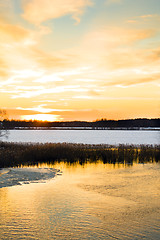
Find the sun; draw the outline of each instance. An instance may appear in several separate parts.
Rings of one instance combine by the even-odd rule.
[[[47,114],[36,114],[32,115],[25,115],[21,116],[21,119],[24,120],[31,120],[46,121],[50,122],[62,120],[59,115]]]

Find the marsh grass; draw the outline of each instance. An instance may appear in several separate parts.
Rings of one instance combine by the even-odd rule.
[[[117,146],[105,145],[93,145],[81,144],[59,143],[33,144],[15,143],[0,142],[0,168],[8,167],[12,167],[29,164],[45,163],[65,162],[69,163],[73,163],[77,162],[81,164],[84,164],[88,162],[96,162],[100,160],[104,163],[110,163],[114,164],[119,163],[133,164],[133,162],[141,163],[152,162],[160,162],[160,145],[153,146],[149,145],[148,146],[144,145],[137,146],[131,145],[121,145]]]

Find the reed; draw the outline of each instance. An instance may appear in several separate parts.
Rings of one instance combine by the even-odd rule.
[[[71,163],[78,162],[81,164],[88,162],[95,162],[100,160],[104,163],[121,163],[132,164],[135,162],[139,163],[154,162],[160,162],[160,145],[153,146],[151,145],[146,146],[146,145],[135,146],[133,145],[121,145],[117,146],[107,145],[95,145],[81,144],[59,143],[33,144],[11,143],[4,142],[0,142],[0,168],[8,167],[12,167],[19,166],[23,164],[33,164],[45,162],[49,162],[52,163],[61,161]]]

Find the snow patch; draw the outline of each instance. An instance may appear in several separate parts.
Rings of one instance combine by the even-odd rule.
[[[38,168],[30,167],[27,167],[23,168],[10,168],[0,169],[0,188],[18,185],[20,185],[32,183],[45,182],[50,179],[54,178],[56,175],[60,175],[61,174],[60,170],[55,169],[51,168]]]

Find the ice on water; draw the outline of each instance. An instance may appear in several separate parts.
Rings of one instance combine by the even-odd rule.
[[[0,188],[5,187],[13,186],[18,185],[33,183],[38,182],[46,182],[44,181],[54,178],[58,173],[59,175],[59,170],[58,170],[51,168],[38,168],[30,167],[26,167],[24,168],[10,168],[0,169]]]

